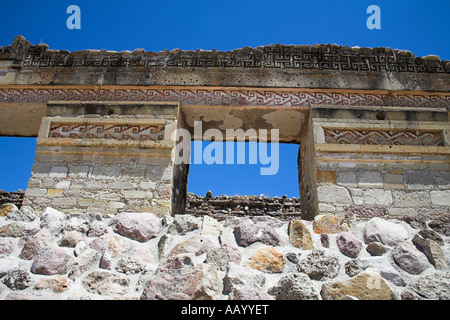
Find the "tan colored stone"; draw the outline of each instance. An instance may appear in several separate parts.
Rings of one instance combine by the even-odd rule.
[[[121,236],[115,234],[111,234],[107,233],[97,238],[90,243],[90,247],[102,253],[107,250],[111,252],[112,256],[115,257],[119,256],[131,250],[132,248],[132,244],[131,240]]]
[[[263,272],[272,273],[281,273],[283,270],[285,261],[282,253],[281,253],[272,247],[263,247],[258,249],[255,253],[249,260],[247,264],[249,267]]]
[[[348,229],[347,225],[343,223],[343,217],[336,215],[330,214],[328,215],[319,215],[315,217],[314,222],[314,233],[318,234],[325,233],[339,233],[344,231],[348,231]]]
[[[39,290],[43,290],[47,289],[52,291],[56,293],[64,292],[65,291],[70,287],[71,283],[71,282],[66,276],[57,276],[49,278],[44,278],[38,281],[35,285],[34,289]]]
[[[395,300],[396,298],[395,293],[390,288],[385,281],[377,272],[367,269],[367,270],[346,281],[338,281],[331,283],[327,283],[322,286],[321,295],[324,300],[345,300],[348,295],[355,297],[360,300]]]
[[[300,248],[304,250],[309,250],[314,249],[314,246],[312,242],[311,235],[309,231],[304,224],[304,223],[299,220],[292,220],[289,226],[289,230],[290,244],[298,248]]]
[[[5,217],[10,213],[18,210],[18,208],[17,206],[13,204],[8,203],[0,206],[0,217]]]
[[[322,183],[327,183],[336,184],[336,173],[335,171],[317,170],[316,172],[317,182]]]
[[[61,197],[63,190],[64,189],[48,189],[47,193],[47,197],[51,198],[60,197]]]

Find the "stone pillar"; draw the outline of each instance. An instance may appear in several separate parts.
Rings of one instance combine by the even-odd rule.
[[[48,206],[67,213],[77,212],[81,213],[96,212],[104,214],[114,214],[125,211],[152,212],[159,215],[171,214],[173,205],[174,168],[172,132],[177,128],[179,103],[126,102],[48,102],[47,107],[47,115],[42,121],[37,140],[36,156],[25,197],[30,205],[40,212]]]
[[[450,147],[448,113],[445,109],[424,109],[381,107],[312,106],[310,118],[310,128],[305,132],[302,142],[301,155],[302,181],[300,182],[302,202],[302,217],[310,218],[318,214],[336,214],[359,220],[379,216],[387,216],[397,218],[420,215],[431,216],[449,211],[450,201]]]

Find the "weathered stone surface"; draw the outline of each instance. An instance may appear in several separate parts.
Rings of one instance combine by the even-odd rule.
[[[249,286],[235,285],[237,286],[234,286],[232,291],[230,294],[229,299],[232,300],[253,300],[251,301],[258,300],[274,300],[274,297],[266,293]]]
[[[89,221],[83,218],[75,217],[71,217],[71,218],[65,221],[63,227],[63,228],[66,232],[71,231],[76,231],[83,235],[87,233],[90,229],[90,225]]]
[[[52,237],[48,228],[44,228],[34,235],[28,238],[28,239],[19,255],[20,258],[27,260],[33,260],[37,254],[40,249],[45,247],[50,244]]]
[[[15,257],[7,256],[0,256],[0,278],[6,275],[9,270],[20,267],[19,266],[19,259]]]
[[[312,241],[311,235],[309,231],[306,227],[304,223],[299,220],[292,220],[289,226],[289,228],[290,244],[294,246],[295,247],[300,248],[306,250],[310,250],[314,248]]]
[[[0,237],[11,237],[16,238],[21,237],[24,227],[23,223],[19,222],[13,222],[13,223],[5,225],[6,226],[0,227]]]
[[[352,221],[350,220],[356,219],[357,221],[362,220],[368,220],[374,217],[382,217],[386,215],[386,208],[384,207],[379,207],[355,205],[356,206],[352,206],[345,208],[345,217],[346,219]],[[354,197],[354,201],[355,199],[357,197]]]
[[[343,254],[349,257],[353,258],[357,257],[362,248],[362,242],[349,232],[343,232],[339,234],[338,234],[336,238],[336,242],[339,249]]]
[[[16,268],[9,270],[2,280],[3,283],[9,288],[15,290],[23,290],[27,288],[30,284],[30,277],[29,273],[25,270],[19,269],[20,268]]]
[[[215,266],[219,270],[223,271],[227,271],[230,263],[231,262],[238,264],[241,262],[241,254],[237,248],[225,244],[218,248],[212,250],[207,253],[206,262]]]
[[[313,280],[327,280],[335,278],[338,274],[340,266],[338,258],[336,255],[325,250],[313,249],[312,252],[307,255],[306,258],[299,260],[298,265],[298,270],[307,274]]]
[[[81,241],[83,237],[81,233],[77,231],[73,230],[74,231],[69,231],[64,233],[63,237],[58,241],[58,245],[62,247],[66,247],[73,248],[77,245],[77,243]]]
[[[401,300],[420,300],[420,298],[418,294],[412,290],[407,288],[408,289],[403,290],[401,294]]]
[[[88,291],[92,293],[109,296],[110,295],[114,296],[117,295],[126,295],[129,290],[130,280],[125,277],[116,275],[109,272],[103,271],[93,271],[84,278],[82,282],[84,288]]]
[[[330,234],[343,232],[348,230],[348,228],[343,222],[343,217],[336,215],[330,214],[328,215],[319,215],[314,218],[314,223],[313,227],[314,229],[314,233],[319,234],[326,233],[330,233]]]
[[[392,252],[392,255],[394,260],[400,268],[409,273],[415,275],[419,274],[429,267],[429,265],[426,257],[423,253],[416,249],[414,245],[408,242],[401,242],[396,246]]]
[[[420,250],[425,254],[430,262],[434,265],[436,269],[447,269],[448,267],[443,254],[441,248],[438,243],[433,240],[429,240],[425,239],[417,234],[413,237],[412,241],[418,248]]]
[[[152,252],[151,248],[148,246],[136,246],[130,255],[140,260],[145,263],[151,263],[155,262],[155,259]]]
[[[59,275],[57,276],[50,277],[48,278],[44,278],[37,281],[34,287],[34,289],[39,290],[49,290],[56,293],[60,293],[64,292],[70,288],[72,283],[68,278],[64,276]]]
[[[51,231],[52,235],[59,234],[61,230],[63,227],[64,222],[67,218],[66,214],[52,208],[49,207],[45,209],[45,211],[41,214],[40,218],[41,222],[40,227],[49,229]]]
[[[203,235],[207,235],[219,237],[221,233],[222,229],[222,227],[220,223],[215,219],[208,216],[203,216],[203,221],[201,233]]]
[[[278,282],[277,285],[269,289],[268,292],[271,295],[275,296],[276,300],[318,300],[319,296],[312,282],[306,274],[300,273],[292,273],[282,277]]]
[[[159,269],[177,269],[185,267],[192,267],[195,265],[193,261],[193,257],[191,255],[187,254],[181,254],[176,256],[167,258],[159,265]]]
[[[153,214],[149,213],[127,213],[120,217],[119,217],[114,229],[115,232],[121,235],[137,241],[144,242],[148,241],[148,240],[157,236],[160,230],[160,225],[161,223],[159,218]]]
[[[69,278],[73,280],[75,280],[92,267],[97,264],[98,264],[98,261],[100,254],[99,252],[93,249],[87,249],[81,253],[74,261],[71,267],[71,269],[69,273]]]
[[[352,199],[347,189],[339,186],[328,184],[324,185],[320,185],[317,189],[318,202],[329,203],[347,205],[352,205],[353,203]]]
[[[81,254],[87,249],[89,248],[88,244],[85,241],[81,240],[76,245],[74,249],[74,253],[75,257],[77,257]]]
[[[0,205],[0,217],[5,217],[9,214],[18,210],[19,210],[17,206],[14,204],[11,203],[8,203]]]
[[[202,219],[191,215],[185,215],[177,214],[179,215],[175,215],[173,223],[169,228],[168,233],[171,234],[177,234],[184,235],[189,232],[195,230],[200,229],[200,228],[202,224]]]
[[[248,246],[253,243],[260,241],[266,244],[275,246],[281,244],[281,239],[277,232],[271,224],[267,224],[260,222],[255,223],[248,219],[246,219],[241,221],[238,225],[234,227],[234,232],[238,245],[244,247]]]
[[[107,233],[107,234],[97,238],[90,243],[90,247],[102,253],[106,251],[106,250],[110,251],[111,255],[115,257],[125,253],[132,249],[132,244],[130,240],[124,237],[114,234]]]
[[[431,230],[427,229],[423,229],[418,232],[418,233],[421,237],[427,240],[432,240],[439,244],[441,246],[445,245],[444,244],[444,241],[442,237],[437,233]]]
[[[388,248],[381,243],[379,242],[370,242],[366,247],[367,252],[368,252],[372,255],[378,256],[382,255],[388,251]]]
[[[435,190],[430,192],[431,201],[432,205],[437,206],[449,207],[450,205],[450,190]]]
[[[109,250],[105,250],[102,255],[100,260],[99,267],[100,268],[109,270],[111,269],[112,261],[111,263],[112,257],[112,256]]]
[[[115,270],[121,273],[128,274],[134,274],[139,273],[144,270],[145,265],[143,262],[136,258],[131,256],[123,256],[117,263]]]
[[[320,239],[321,243],[324,248],[329,248],[329,237],[327,233],[324,233],[320,234]]]
[[[192,237],[176,245],[171,251],[168,256],[172,256],[180,254],[192,253],[196,256],[198,256],[209,251],[219,247],[218,243],[214,243],[208,236],[198,235]]]
[[[431,274],[423,275],[416,279],[412,281],[411,285],[412,289],[422,296],[428,299],[441,299],[448,300],[450,296],[450,285],[449,287],[450,279],[450,271],[438,271]]]
[[[434,230],[435,231],[446,236],[450,236],[450,214],[442,214],[442,215],[434,219],[428,223],[428,226]]]
[[[404,221],[410,225],[412,227],[418,229],[426,229],[427,227],[427,223],[424,217],[418,216],[410,217],[412,216],[406,216],[408,217],[404,217],[403,220]]]
[[[0,238],[0,254],[10,254],[15,248],[15,243],[13,239],[14,238]]]
[[[88,233],[87,232],[88,237],[99,237],[109,232],[107,227],[105,223],[101,221],[94,221],[90,224],[89,228]]]
[[[352,277],[363,271],[368,268],[372,269],[379,273],[383,278],[398,286],[405,286],[406,282],[402,276],[391,264],[385,257],[362,257],[355,260],[348,261],[345,265],[346,274]]]
[[[394,207],[426,207],[431,206],[431,199],[429,193],[425,191],[409,191],[396,190],[392,191],[393,197],[393,203]]]
[[[141,300],[207,300],[216,299],[220,294],[222,287],[215,268],[207,264],[203,264],[192,267],[183,267],[174,269],[160,268],[156,270],[155,274],[151,276],[141,296]]]
[[[228,271],[225,276],[223,281],[224,283],[224,288],[225,292],[231,292],[234,286],[243,285],[252,287],[260,290],[265,283],[266,279],[264,273],[254,269],[246,267],[242,267],[232,262],[231,261]]]
[[[281,273],[283,270],[285,261],[282,253],[272,247],[260,247],[255,253],[249,260],[246,264],[251,268],[256,269],[263,272],[270,273]]]
[[[395,293],[390,288],[382,277],[377,273],[369,269],[346,281],[338,281],[330,283],[325,283],[322,287],[320,294],[324,300],[345,300],[347,295],[353,296],[360,300],[391,300],[396,299]]]
[[[390,190],[376,189],[368,189],[364,190],[363,195],[365,205],[370,206],[388,206],[392,205],[393,201],[392,194]]]
[[[369,220],[364,230],[364,239],[366,243],[375,242],[380,242],[380,243],[392,246],[402,241],[406,240],[409,236],[407,231],[401,224],[381,219],[381,218],[376,217]]]
[[[50,275],[59,274],[63,274],[67,273],[73,262],[73,257],[69,256],[62,248],[50,246],[46,247],[39,251],[32,265],[30,270],[32,273],[39,274]]]
[[[13,211],[9,213],[8,212],[7,219],[17,221],[27,222],[31,222],[35,220],[37,217],[36,213],[30,209],[26,208],[22,208],[19,210]]]

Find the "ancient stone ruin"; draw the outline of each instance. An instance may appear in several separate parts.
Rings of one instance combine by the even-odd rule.
[[[409,51],[380,48],[345,47],[334,45],[293,46],[275,45],[224,52],[175,50],[162,52],[89,50],[74,52],[50,49],[44,44],[34,45],[18,35],[11,45],[0,47],[0,136],[37,137],[36,155],[27,189],[18,202],[4,203],[0,209],[0,299],[349,299],[450,299],[450,156],[449,113],[450,99],[450,63],[436,56],[416,57]],[[209,128],[223,134],[232,129],[246,140],[256,138],[299,145],[298,174],[299,198],[253,196],[197,195],[187,194],[190,164],[179,161],[180,129],[188,131],[193,140],[202,140]],[[262,130],[275,130],[278,135],[261,136]],[[169,273],[175,281],[166,282]]]

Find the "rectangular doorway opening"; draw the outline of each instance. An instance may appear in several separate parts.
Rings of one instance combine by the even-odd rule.
[[[299,144],[252,142],[225,142],[191,141],[191,159],[187,184],[186,213],[203,215],[208,214],[218,217],[227,217],[231,215],[246,215],[250,216],[263,215],[269,215],[283,217],[300,216],[300,207],[297,157],[299,148]]]

